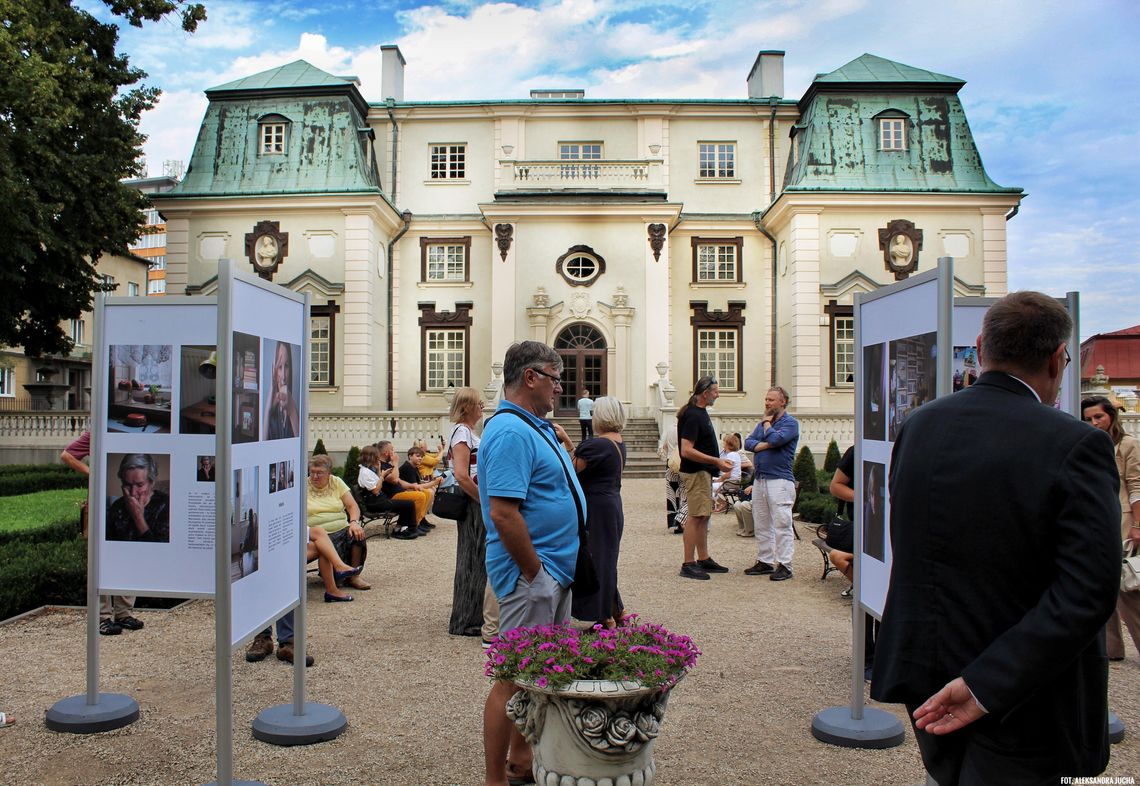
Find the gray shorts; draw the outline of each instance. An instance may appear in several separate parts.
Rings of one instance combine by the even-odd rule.
[[[531,627],[565,622],[571,617],[571,589],[561,587],[543,567],[529,584],[520,574],[513,592],[499,601],[500,614],[499,625],[500,636],[508,630],[520,627]]]

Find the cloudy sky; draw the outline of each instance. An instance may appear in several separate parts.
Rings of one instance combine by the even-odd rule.
[[[407,61],[406,100],[521,98],[533,87],[568,86],[585,88],[588,97],[745,98],[747,74],[759,49],[785,49],[785,96],[798,99],[816,73],[831,71],[866,52],[967,80],[960,95],[989,175],[1001,185],[1022,187],[1028,195],[1008,228],[1010,289],[1036,288],[1056,295],[1080,290],[1082,337],[1140,324],[1140,261],[1136,241],[1140,203],[1140,88],[1136,79],[1140,5],[1134,0],[947,0],[938,4],[921,0],[570,0],[546,2],[417,2],[413,0],[204,0],[210,18],[193,36],[182,33],[174,19],[123,32],[119,46],[165,95],[143,121],[150,174],[161,174],[164,159],[188,160],[205,106],[204,89],[301,58],[330,73],[359,76],[364,97],[380,100],[380,45],[398,43]],[[102,2],[80,0],[93,14],[109,18]]]

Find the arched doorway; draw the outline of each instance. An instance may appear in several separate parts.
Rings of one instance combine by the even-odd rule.
[[[592,399],[606,394],[606,342],[601,333],[594,327],[584,323],[575,323],[564,328],[557,336],[554,346],[563,361],[563,388],[557,403],[555,415],[567,417],[577,417],[577,400],[580,388],[588,388]]]

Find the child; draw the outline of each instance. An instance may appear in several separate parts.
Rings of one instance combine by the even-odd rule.
[[[720,458],[726,458],[732,461],[733,466],[713,481],[714,512],[726,512],[728,508],[728,501],[724,494],[726,492],[736,492],[740,490],[741,470],[740,439],[736,434],[725,434],[722,443],[723,449],[720,454]]]

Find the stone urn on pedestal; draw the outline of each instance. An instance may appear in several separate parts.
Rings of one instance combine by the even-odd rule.
[[[533,684],[517,681],[521,689],[508,703],[506,712],[533,749],[533,773],[537,786],[649,786],[654,782],[656,767],[653,757],[653,747],[664,717],[669,691],[632,682],[605,680],[579,680],[556,690],[536,688]]]

